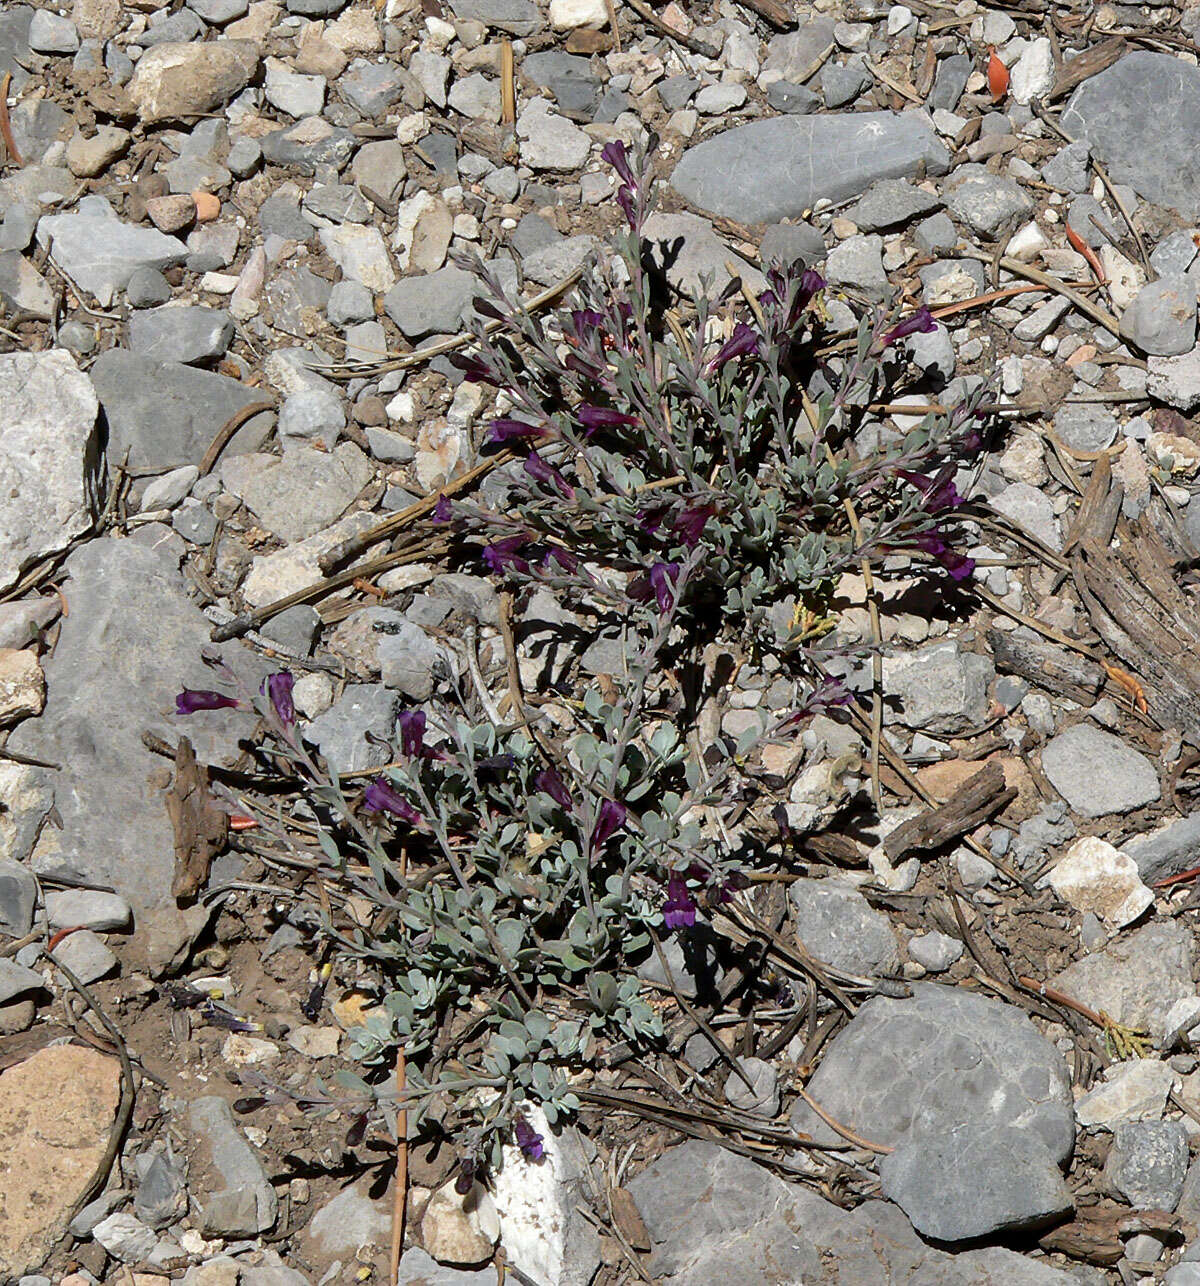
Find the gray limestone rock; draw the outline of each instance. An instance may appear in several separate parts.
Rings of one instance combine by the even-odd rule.
[[[893,1146],[905,1140],[935,1142],[970,1123],[987,1130],[1006,1128],[1034,1135],[1058,1164],[1070,1157],[1075,1138],[1070,1076],[1062,1056],[1039,1034],[1023,1012],[992,999],[932,983],[914,983],[911,999],[870,998],[827,1048],[822,1063],[807,1086],[813,1098],[834,1118],[872,1140]],[[792,1111],[792,1127],[832,1143],[838,1136],[802,1101]]]
[[[1157,880],[1200,865],[1200,814],[1193,814],[1186,817],[1170,821],[1158,829],[1134,838],[1123,845],[1123,849],[1137,864],[1140,876],[1145,883],[1152,884]]]
[[[1186,413],[1192,411],[1200,402],[1200,345],[1185,354],[1170,357],[1150,356],[1147,361],[1147,392],[1151,397],[1162,400]]]
[[[0,932],[14,938],[25,936],[31,928],[37,897],[37,883],[26,867],[15,861],[4,859],[0,861]]]
[[[350,506],[371,477],[370,462],[357,445],[348,441],[328,452],[305,445],[295,445],[280,457],[258,454],[235,457],[224,462],[220,475],[228,491],[240,497],[267,529],[289,543],[302,540],[333,524]]]
[[[967,1121],[942,1135],[905,1140],[879,1162],[882,1195],[897,1203],[922,1235],[946,1243],[969,1241],[1002,1232],[1040,1228],[1073,1209],[1073,1199],[1059,1168],[1044,1142],[1031,1133],[992,1123],[983,1126]]]
[[[811,74],[814,63],[834,40],[835,20],[826,16],[802,16],[795,30],[772,37],[768,43],[766,57],[762,66],[763,72],[779,73],[783,79],[799,83],[801,78]]]
[[[772,1063],[754,1057],[747,1057],[739,1061],[739,1070],[731,1071],[725,1083],[724,1092],[727,1100],[734,1109],[769,1119],[777,1115],[780,1105],[780,1093],[778,1075]]]
[[[1136,931],[1120,935],[1103,949],[1084,957],[1050,979],[1050,983],[1093,1009],[1104,1011],[1118,1023],[1145,1029],[1164,1025],[1167,1013],[1176,1002],[1193,997],[1197,991],[1192,980],[1193,946],[1190,928],[1176,921],[1152,921]]]
[[[955,54],[942,59],[938,63],[932,88],[926,104],[929,111],[941,110],[953,112],[957,107],[973,67],[972,59],[967,54]]]
[[[889,296],[891,289],[889,278],[883,264],[883,239],[877,235],[853,235],[845,239],[831,249],[827,257],[826,276],[832,286],[847,286],[881,303]]]
[[[56,650],[44,659],[48,700],[42,717],[22,723],[10,737],[9,748],[66,765],[54,779],[54,802],[62,827],[44,827],[32,858],[36,870],[65,866],[87,872],[89,879],[111,884],[139,909],[169,903],[174,861],[174,835],[159,791],[149,784],[162,763],[143,745],[142,732],[148,729],[174,744],[186,732],[202,761],[228,763],[238,756],[237,738],[248,730],[246,716],[230,709],[177,717],[174,696],[184,687],[213,688],[212,673],[200,658],[202,649],[211,648],[211,624],[188,596],[177,566],[168,554],[132,540],[96,539],[81,545],[64,564],[73,611],[63,618]],[[264,672],[260,662],[240,646],[223,645],[221,651],[247,683],[256,688]]]
[[[310,175],[320,166],[329,166],[339,170],[347,163],[358,145],[358,139],[349,129],[333,125],[322,117],[306,117],[289,127],[266,135],[260,141],[263,157],[271,163]]]
[[[916,116],[874,112],[834,115],[777,117],[740,126],[690,148],[678,162],[670,182],[677,192],[695,206],[748,223],[769,222],[800,215],[822,197],[836,202],[859,194],[880,179],[910,177],[923,165],[929,174],[944,174],[949,164],[948,152],[930,129]],[[837,166],[826,163],[830,156],[838,156]]]
[[[902,1286],[920,1282],[935,1286],[977,1286],[1002,1282],[1007,1286],[1079,1286],[1070,1274],[996,1247],[951,1255],[922,1241],[896,1206],[871,1200],[848,1213],[803,1187],[789,1183],[717,1145],[695,1141],[671,1149],[627,1185],[649,1232],[652,1246],[651,1271],[655,1281],[671,1286],[710,1286],[718,1282],[750,1286]]]
[[[804,223],[773,224],[766,229],[760,242],[759,253],[760,261],[765,265],[775,264],[787,266],[798,262],[807,267],[812,266],[825,257],[825,247],[822,235],[816,228]]]
[[[1120,329],[1122,337],[1147,354],[1162,356],[1177,356],[1191,351],[1196,338],[1197,291],[1195,282],[1186,275],[1170,275],[1149,283],[1140,290],[1121,316]]]
[[[1182,1196],[1188,1168],[1188,1133],[1183,1121],[1127,1121],[1114,1124],[1112,1145],[1104,1167],[1104,1178],[1110,1187],[1136,1209],[1174,1211]]]
[[[1054,414],[1054,431],[1070,449],[1081,452],[1099,452],[1111,445],[1116,437],[1120,427],[1114,415],[1102,405],[1082,403],[1063,405]]]
[[[221,1098],[211,1096],[194,1100],[187,1109],[186,1127],[194,1143],[189,1170],[189,1188],[198,1210],[200,1228],[205,1234],[225,1237],[256,1236],[272,1227],[278,1214],[276,1194],[257,1154],[237,1131],[229,1105]]]
[[[884,659],[884,692],[899,703],[899,718],[906,726],[934,733],[955,734],[980,725],[986,719],[988,687],[995,673],[990,660],[983,655],[961,651],[956,641],[934,643],[913,653]]]
[[[1031,199],[1013,179],[990,173],[983,165],[967,164],[957,168],[944,187],[946,205],[952,213],[977,232],[986,236],[994,236],[1008,221],[1031,210],[1033,206]]]
[[[90,526],[96,507],[100,443],[97,425],[97,397],[86,375],[79,371],[67,350],[55,349],[38,353],[13,353],[0,356],[0,493],[6,497],[0,515],[0,588],[13,584],[26,566],[46,555],[60,551]]]
[[[396,716],[401,704],[399,695],[378,684],[347,685],[342,695],[326,712],[310,722],[305,731],[305,739],[317,745],[323,757],[340,772],[360,771],[381,765],[388,760],[387,748],[368,740],[366,734],[385,739],[394,735]]]
[[[471,273],[454,266],[448,266],[428,274],[400,279],[387,293],[384,299],[385,311],[406,337],[418,340],[430,334],[456,332],[470,310],[472,298],[479,292],[480,284]]]
[[[807,951],[821,961],[851,973],[870,976],[893,971],[898,964],[898,944],[888,916],[872,908],[857,888],[845,881],[831,878],[797,880],[789,888],[793,923],[796,935]]]
[[[825,107],[831,111],[850,104],[872,84],[870,74],[857,58],[844,63],[830,60],[820,71],[820,85]]]
[[[474,20],[517,37],[528,37],[543,26],[544,22],[538,7],[530,0],[454,0],[452,7],[455,14],[460,20]]]
[[[668,281],[676,288],[697,296],[706,289],[715,292],[722,291],[731,279],[727,264],[736,264],[743,279],[752,290],[760,291],[766,288],[765,280],[757,269],[730,251],[717,236],[708,220],[689,213],[670,214],[657,212],[648,216],[644,226],[644,238],[654,246],[656,255],[665,264]]]
[[[873,185],[858,202],[845,211],[845,216],[864,232],[873,232],[894,228],[939,207],[941,203],[938,197],[903,179],[881,181]]]
[[[130,225],[96,208],[96,212],[75,212],[43,216],[37,224],[38,245],[48,246],[51,260],[79,287],[94,296],[101,307],[108,308],[136,271],[143,268],[162,269],[182,263],[188,255],[184,243],[153,228]]]
[[[1139,51],[1128,53],[1112,66],[1083,82],[1072,96],[1061,118],[1064,131],[1085,143],[1106,167],[1113,182],[1131,184],[1145,200],[1176,210],[1191,220],[1200,217],[1200,175],[1191,166],[1179,164],[1200,127],[1200,70],[1172,55]]]
[[[1025,482],[1013,482],[989,500],[992,508],[1054,551],[1061,549],[1062,539],[1058,521],[1051,498],[1044,492]]]
[[[91,366],[91,377],[109,425],[108,460],[122,461],[128,448],[130,468],[171,469],[199,463],[217,431],[234,413],[263,398],[260,392],[229,377],[170,362],[161,362],[118,348],[104,351]],[[224,450],[223,458],[256,449],[268,434],[273,420],[269,414],[259,414],[242,426]]]
[[[221,357],[226,352],[233,337],[234,329],[232,318],[225,310],[194,306],[168,306],[160,308],[135,312],[130,318],[128,340],[130,350],[143,358],[165,362],[196,363]]]
[[[1157,774],[1150,761],[1112,734],[1088,724],[1079,724],[1064,731],[1047,743],[1042,752],[1042,768],[1049,781],[1075,812],[1089,818],[1128,812],[1160,799],[1161,790]]]

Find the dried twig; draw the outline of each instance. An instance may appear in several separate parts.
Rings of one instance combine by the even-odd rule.
[[[5,72],[0,81],[0,136],[3,140],[5,147],[14,166],[20,169],[24,164],[24,160],[16,144],[12,129],[7,103],[8,91],[11,83],[12,77],[10,72]]]
[[[199,467],[199,476],[204,477],[211,471],[220,455],[237,431],[253,417],[263,412],[276,409],[273,401],[262,400],[250,403],[233,414],[220,429],[202,458]]]

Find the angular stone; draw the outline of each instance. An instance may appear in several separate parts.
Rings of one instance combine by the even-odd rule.
[[[96,469],[98,464],[97,399],[91,385],[65,350],[55,349],[39,353],[0,354],[0,493],[6,497],[0,516],[0,588],[13,584],[26,566],[50,553],[58,552],[90,526],[95,508]]]
[[[346,441],[329,453],[306,446],[294,446],[282,456],[250,455],[232,458],[222,468],[222,482],[234,494],[239,496],[269,531],[290,542],[306,539],[333,523],[347,510],[372,475],[369,460],[355,444]]]
[[[1132,933],[1122,935],[1102,949],[1075,962],[1050,980],[1052,985],[1098,1011],[1102,1010],[1118,1023],[1144,1030],[1162,1022],[1173,1005],[1196,994],[1192,979],[1193,945],[1190,930],[1176,921],[1153,921]]]
[[[1200,864],[1200,814],[1192,815],[1171,821],[1155,830],[1131,839],[1124,849],[1135,861],[1142,879],[1148,884],[1169,875],[1178,874]]]
[[[0,1136],[6,1141],[0,1156],[0,1189],[4,1194],[4,1217],[0,1221],[0,1274],[12,1281],[40,1266],[64,1232],[74,1203],[81,1197],[107,1146],[119,1099],[121,1080],[119,1062],[87,1047],[63,1045],[44,1048],[26,1060],[0,1073]]]
[[[76,212],[41,217],[37,227],[38,244],[49,247],[50,258],[75,284],[95,297],[101,307],[108,308],[119,291],[125,288],[136,271],[146,268],[161,270],[181,263],[188,257],[184,243],[155,229],[125,224],[109,214]]]
[[[939,207],[941,203],[938,197],[903,179],[881,181],[871,186],[861,199],[845,212],[845,216],[863,232],[873,232],[894,228]]]
[[[332,125],[324,117],[305,117],[288,128],[264,136],[260,141],[264,158],[274,164],[295,169],[304,174],[313,174],[319,166],[328,165],[340,170],[355,152],[358,140],[350,130]]]
[[[727,264],[733,264],[750,289],[757,291],[767,288],[765,280],[757,269],[740,257],[732,253],[717,236],[708,220],[692,214],[655,212],[648,217],[644,226],[644,237],[653,246],[656,257],[663,263],[668,281],[676,288],[698,297],[706,292],[721,293],[732,279]]]
[[[1168,1064],[1152,1059],[1136,1059],[1111,1065],[1102,1072],[1102,1079],[1076,1103],[1076,1115],[1080,1126],[1092,1129],[1110,1129],[1122,1122],[1159,1121],[1177,1077]]]
[[[1138,51],[1126,54],[1117,63],[1085,81],[1072,96],[1062,116],[1062,127],[1069,135],[1086,143],[1107,169],[1113,182],[1130,184],[1146,200],[1178,211],[1188,219],[1200,218],[1200,175],[1191,167],[1179,163],[1200,128],[1200,70],[1172,55]]]
[[[914,653],[884,659],[884,687],[886,692],[900,701],[899,717],[906,726],[934,733],[953,734],[981,725],[986,717],[989,684],[994,676],[994,668],[988,657],[961,651],[956,641],[933,644]]]
[[[1061,1055],[1038,1034],[1024,1013],[995,1000],[932,983],[914,983],[912,999],[871,998],[827,1048],[824,1059],[806,1088],[827,1113],[864,1136],[891,1146],[905,1139],[936,1140],[970,1122],[987,1129],[1006,1127],[1036,1135],[1058,1163],[1066,1160],[1075,1142],[1069,1072]],[[838,1137],[803,1101],[792,1111],[791,1126],[830,1144]]]
[[[945,202],[950,211],[976,231],[987,236],[994,236],[1003,225],[1016,216],[1027,212],[1034,207],[1031,200],[1013,179],[991,173],[982,165],[967,164],[957,168],[945,185]]]
[[[752,1161],[711,1144],[695,1141],[671,1149],[627,1185],[649,1232],[653,1251],[650,1266],[654,1279],[675,1286],[713,1286],[713,1282],[754,1286],[834,1286],[899,1286],[918,1282],[941,1286],[982,1286],[983,1282],[1014,1286],[1079,1286],[1074,1276],[997,1247],[951,1254],[925,1244],[895,1205],[870,1200],[848,1213],[800,1185],[787,1183]]]
[[[456,17],[462,20],[477,21],[517,37],[528,37],[544,25],[538,6],[530,0],[454,0],[452,7]]]
[[[154,361],[192,363],[217,358],[226,352],[233,337],[234,325],[227,311],[196,306],[166,306],[157,309],[137,311],[131,315],[129,323],[129,349],[139,356]]]
[[[1173,1211],[1181,1198],[1188,1167],[1188,1133],[1185,1124],[1177,1121],[1121,1122],[1114,1127],[1112,1144],[1104,1168],[1104,1177],[1108,1184],[1135,1209]]]
[[[1073,1209],[1073,1198],[1051,1153],[1039,1137],[1002,1126],[983,1127],[967,1122],[941,1136],[907,1140],[879,1162],[882,1195],[897,1203],[922,1235],[940,1242],[968,1241],[1006,1231],[1037,1229]]]
[[[454,266],[448,266],[433,273],[400,279],[385,295],[384,304],[386,313],[409,339],[419,339],[433,333],[446,333],[458,330],[470,310],[472,298],[479,292],[480,284],[473,274]]]
[[[45,279],[19,250],[0,250],[0,299],[15,311],[29,312],[41,320],[50,320],[54,307],[54,295]]]
[[[888,916],[872,908],[856,887],[844,881],[831,879],[802,879],[791,885],[789,891],[795,933],[806,950],[819,960],[847,972],[869,976],[894,970],[898,962],[898,944]]]
[[[1078,840],[1050,873],[1049,882],[1058,896],[1081,912],[1093,912],[1114,927],[1121,928],[1135,920],[1154,902],[1154,893],[1142,882],[1133,859],[1098,837],[1085,837]]]
[[[37,884],[31,873],[18,862],[7,859],[0,859],[0,932],[12,938],[24,936],[30,929],[37,898]]]
[[[262,606],[286,595],[314,584],[324,577],[318,562],[321,555],[345,540],[361,535],[374,525],[375,516],[361,511],[352,511],[331,526],[309,538],[270,554],[255,558],[242,588],[245,600],[251,606]]]
[[[138,62],[126,91],[137,107],[141,120],[146,123],[204,114],[222,108],[249,83],[257,68],[259,59],[258,47],[251,41],[221,39],[202,43],[162,43],[148,50]]]
[[[174,714],[175,695],[184,687],[212,688],[212,674],[201,658],[202,649],[211,648],[211,624],[187,594],[176,563],[169,554],[134,540],[96,539],[82,545],[66,560],[65,575],[73,610],[63,617],[57,647],[44,661],[49,696],[44,714],[17,727],[8,748],[65,765],[54,777],[54,803],[62,826],[43,827],[32,861],[36,870],[63,866],[86,873],[90,880],[111,884],[139,909],[169,903],[174,860],[174,836],[159,789],[152,785],[163,764],[141,741],[146,729],[174,743],[186,732],[202,762],[232,762],[248,716],[229,710],[199,713],[184,719]],[[221,650],[245,682],[257,687],[263,666],[238,644]]]
[[[1161,400],[1187,413],[1193,411],[1200,402],[1200,347],[1195,347],[1183,355],[1171,357],[1152,356],[1148,357],[1146,390],[1150,397]]]
[[[325,760],[340,772],[362,771],[385,763],[388,759],[387,746],[377,743],[394,736],[396,716],[402,700],[396,693],[378,684],[348,685],[330,709],[310,722],[304,734],[306,740],[316,744]],[[368,741],[368,732],[375,740]]]
[[[195,1100],[189,1106],[185,1122],[194,1144],[189,1172],[189,1190],[199,1209],[199,1226],[207,1235],[252,1237],[271,1228],[277,1216],[276,1194],[257,1154],[236,1129],[229,1105],[223,1099],[212,1096]]]
[[[914,115],[873,112],[836,115],[777,117],[740,126],[690,148],[676,166],[670,183],[683,198],[699,208],[748,223],[769,222],[800,216],[822,198],[837,202],[858,195],[879,179],[913,177],[923,165],[928,174],[945,174],[950,156],[935,134]],[[839,158],[836,165],[827,164],[832,156]]]
[[[1132,811],[1160,799],[1161,790],[1157,774],[1149,760],[1115,736],[1090,724],[1078,724],[1054,737],[1042,750],[1042,768],[1050,782],[1075,812],[1088,818]]]
[[[219,428],[244,407],[263,398],[261,392],[231,378],[174,363],[160,362],[117,348],[102,353],[91,366],[91,377],[109,425],[108,454],[110,461],[122,461],[128,448],[130,468],[171,469],[199,463]],[[223,458],[257,449],[271,427],[270,416],[258,414],[239,429],[223,452]]]

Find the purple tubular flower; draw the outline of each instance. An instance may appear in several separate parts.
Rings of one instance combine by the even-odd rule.
[[[930,555],[941,564],[955,581],[963,581],[971,575],[975,567],[975,560],[960,553],[949,546],[938,529],[934,528],[921,534],[916,541],[917,547]]]
[[[455,1182],[455,1192],[461,1196],[467,1196],[471,1191],[476,1179],[477,1161],[473,1158],[465,1158],[461,1163]]]
[[[802,274],[797,300],[797,307],[802,309],[807,306],[815,295],[826,288],[827,282],[815,269],[808,269]]]
[[[618,189],[615,198],[631,228],[636,227],[636,213],[634,203],[633,189],[626,185],[621,185]]]
[[[517,554],[528,543],[526,535],[520,534],[505,538],[485,547],[483,551],[483,559],[489,570],[498,574],[510,567],[519,572],[528,573],[529,567],[528,561]]]
[[[623,803],[613,800],[605,800],[599,810],[591,841],[592,850],[602,847],[613,834],[624,825],[627,817],[627,809]]]
[[[275,713],[284,728],[289,728],[295,723],[295,710],[293,700],[294,675],[287,671],[281,671],[268,676],[264,685]]]
[[[542,483],[554,486],[565,499],[574,499],[575,491],[566,481],[562,474],[545,460],[535,451],[531,451],[523,465],[524,470],[529,476]]]
[[[636,416],[618,411],[612,408],[594,406],[585,404],[578,408],[576,418],[589,436],[600,428],[628,427],[636,425],[638,421]]]
[[[373,780],[364,793],[363,805],[367,812],[388,812],[413,826],[419,825],[422,820],[419,813],[381,776]]]
[[[452,519],[452,506],[449,498],[442,494],[431,512],[431,521],[438,524],[449,523]]]
[[[544,1139],[529,1123],[524,1117],[517,1117],[514,1121],[514,1138],[519,1149],[527,1160],[536,1162],[541,1161],[544,1155]]]
[[[477,356],[454,354],[449,357],[450,363],[462,372],[464,380],[469,383],[487,383],[499,386],[499,379],[493,370]]]
[[[566,810],[570,811],[574,808],[573,800],[559,773],[552,768],[547,768],[538,772],[534,779],[535,786]]]
[[[928,306],[923,305],[911,315],[884,335],[881,346],[886,347],[917,332],[928,333],[936,329],[937,323],[933,318]]]
[[[591,333],[604,325],[604,314],[594,309],[577,309],[571,311],[571,322],[577,338],[582,343],[587,343],[591,337]]]
[[[964,498],[958,493],[953,481],[954,466],[946,466],[933,479],[927,475],[902,469],[896,469],[897,475],[921,491],[927,511],[934,513],[947,509],[955,508],[964,503]]]
[[[753,355],[758,355],[760,339],[753,329],[744,322],[738,322],[731,336],[705,365],[704,371],[707,376],[713,374],[729,361],[737,357]]]
[[[425,752],[424,739],[427,717],[424,711],[403,711],[397,718],[397,726],[400,732],[402,753],[410,757],[419,757]]]
[[[487,442],[492,445],[515,440],[524,440],[546,436],[545,431],[537,426],[511,418],[498,418],[491,421],[488,427]]]
[[[185,689],[176,695],[176,714],[186,716],[202,710],[213,710],[225,708],[239,708],[239,700],[213,690],[195,690]]]
[[[697,545],[709,519],[716,515],[716,507],[710,504],[706,505],[685,507],[676,516],[673,523],[673,530],[680,538],[685,546],[690,549]]]
[[[683,875],[673,871],[668,878],[667,897],[662,908],[664,926],[671,931],[694,926],[696,919],[696,906]]]
[[[542,568],[547,571],[551,570],[551,562],[557,562],[568,574],[575,574],[578,570],[578,559],[574,554],[560,546],[551,546],[546,552],[542,560]]]
[[[615,170],[622,181],[633,188],[637,188],[637,179],[629,162],[625,145],[620,139],[609,142],[601,151],[601,158]]]
[[[659,610],[664,613],[671,609],[674,602],[674,584],[679,578],[680,564],[660,562],[653,565],[649,574],[649,585],[654,594]]]

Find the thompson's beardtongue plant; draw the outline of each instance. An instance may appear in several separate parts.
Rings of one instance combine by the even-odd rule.
[[[851,651],[832,612],[840,581],[886,559],[938,587],[971,577],[973,536],[964,470],[984,441],[983,388],[942,400],[951,409],[903,432],[872,410],[911,388],[905,338],[935,327],[931,312],[853,317],[815,269],[769,263],[761,277],[686,297],[674,288],[665,251],[644,234],[656,191],[645,160],[614,140],[601,151],[620,182],[615,196],[626,221],[613,253],[600,253],[554,313],[531,315],[479,260],[459,260],[481,280],[473,352],[451,359],[485,395],[480,457],[495,466],[485,485],[422,506],[457,571],[486,572],[490,631],[447,630],[438,645],[451,660],[428,676],[435,695],[366,739],[370,768],[346,774],[314,750],[296,716],[291,673],[279,672],[242,697],[189,688],[176,697],[177,713],[253,708],[267,745],[261,761],[304,782],[291,831],[272,795],[252,820],[326,894],[308,912],[340,982],[370,998],[347,1043],[362,1076],[345,1068],[303,1098],[305,1106],[396,1127],[398,1051],[406,1057],[405,1107],[455,1142],[458,1192],[471,1193],[514,1146],[532,1163],[547,1156],[541,1113],[552,1131],[581,1108],[605,1040],[639,1056],[664,1045],[672,996],[638,973],[657,951],[711,938],[747,899],[752,874],[787,871],[788,844],[817,825],[774,776],[816,715],[833,722],[861,689],[862,649]],[[703,723],[712,693],[735,689],[734,653],[773,678],[772,701]],[[739,1004],[792,995],[742,954]],[[574,669],[559,671],[559,645],[581,644]],[[254,801],[228,791],[223,802],[244,815]]]

